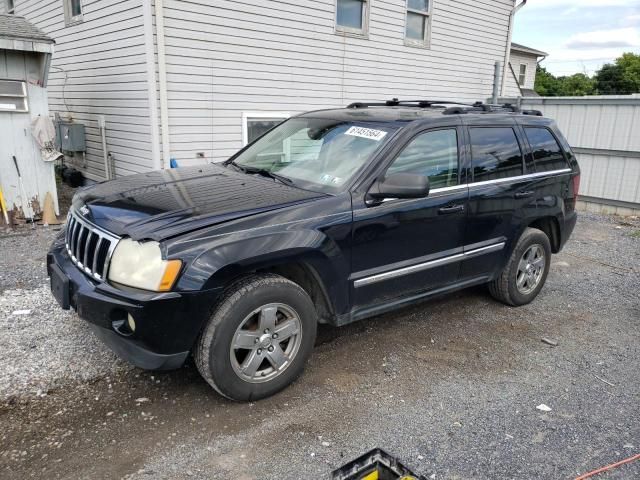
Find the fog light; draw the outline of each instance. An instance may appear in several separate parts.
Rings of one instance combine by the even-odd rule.
[[[129,329],[131,332],[131,333],[135,332],[136,326],[135,321],[131,314],[128,314],[127,317],[127,322]]]

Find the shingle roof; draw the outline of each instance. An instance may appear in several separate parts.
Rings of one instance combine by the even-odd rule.
[[[548,53],[535,49],[526,46],[513,42],[511,44],[511,49],[539,56],[548,56]]]
[[[14,39],[44,43],[48,43],[53,44],[55,41],[29,22],[24,17],[8,14],[0,14],[0,39],[7,39],[14,40]]]

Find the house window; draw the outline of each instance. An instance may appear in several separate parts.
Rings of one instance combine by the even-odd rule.
[[[420,46],[424,47],[428,46],[429,42],[431,15],[431,0],[407,0],[405,43],[409,45]]]
[[[277,125],[290,116],[288,112],[248,112],[243,114],[243,146],[252,142]]]
[[[65,22],[67,26],[82,22],[83,20],[83,11],[82,0],[64,0]]]
[[[527,65],[525,64],[520,64],[519,69],[519,73],[518,82],[521,87],[525,86],[526,79]]]
[[[9,14],[13,14],[15,13],[15,9],[14,0],[7,0],[7,13]]]
[[[28,112],[28,106],[26,82],[14,80],[0,80],[0,112],[4,111],[13,112]]]
[[[368,15],[369,0],[336,0],[336,33],[359,35],[366,35],[367,31]]]

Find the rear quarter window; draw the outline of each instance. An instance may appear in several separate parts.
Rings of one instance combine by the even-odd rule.
[[[548,129],[540,127],[524,127],[525,133],[530,145],[534,161],[536,172],[541,172],[557,170],[568,168],[568,165],[563,155],[562,150],[555,138]]]
[[[522,152],[514,130],[510,127],[473,127],[469,129],[472,154],[473,182],[492,180],[523,175],[523,161]]]

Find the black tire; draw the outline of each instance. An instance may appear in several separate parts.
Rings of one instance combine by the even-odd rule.
[[[548,274],[551,258],[551,248],[548,236],[540,230],[532,228],[527,228],[520,237],[511,255],[507,264],[499,276],[488,284],[490,294],[497,300],[511,306],[521,306],[529,303],[537,296],[544,285]],[[518,289],[517,283],[519,263],[523,256],[529,249],[537,244],[544,250],[544,267],[540,279],[534,289],[530,292],[524,293]]]
[[[253,401],[270,396],[283,389],[291,383],[301,374],[314,346],[317,327],[317,315],[313,302],[305,290],[295,283],[281,276],[273,274],[249,276],[233,284],[225,293],[217,305],[197,342],[194,354],[196,366],[204,379],[219,393],[225,397],[237,401]],[[242,378],[232,363],[232,344],[239,328],[255,310],[273,303],[285,305],[297,313],[301,326],[301,331],[297,351],[282,372],[270,380],[259,383],[253,383]],[[261,363],[266,369],[270,366],[266,363]]]

